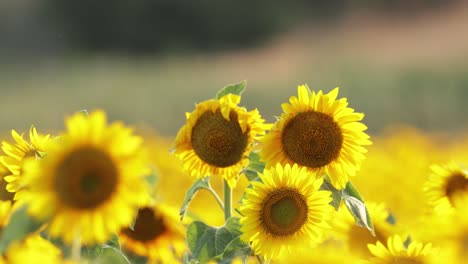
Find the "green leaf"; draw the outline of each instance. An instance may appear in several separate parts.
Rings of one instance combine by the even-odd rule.
[[[244,260],[253,253],[249,245],[241,240],[239,235],[237,236],[227,245],[223,253],[219,258],[222,259],[217,263],[227,264],[232,263],[233,259],[241,257]]]
[[[188,207],[191,201],[195,196],[197,192],[201,189],[208,189],[210,188],[209,181],[209,177],[205,178],[207,179],[197,179],[194,183],[187,191],[179,213],[180,217],[181,215],[181,221],[185,217]]]
[[[91,263],[108,264],[128,264],[132,263],[130,261],[123,252],[115,248],[104,245],[102,249],[102,254],[96,259]]]
[[[247,82],[245,80],[238,83],[228,85],[219,90],[216,95],[216,99],[219,99],[228,94],[230,94],[241,95],[244,90],[245,90]]]
[[[0,254],[3,254],[8,247],[12,242],[18,241],[24,238],[28,235],[36,231],[41,227],[43,223],[36,220],[31,217],[27,214],[27,207],[23,206],[17,210],[12,214],[10,219],[8,225],[3,228],[2,233],[0,240]]]
[[[226,222],[224,226],[233,236],[238,236],[242,234],[242,233],[240,230],[241,226],[240,222],[240,218],[236,217],[230,217]]]
[[[249,168],[244,168],[243,172],[245,176],[246,176],[249,181],[251,181],[255,179],[256,178],[258,178],[258,174],[257,171],[248,169]]]
[[[324,180],[322,185],[320,189],[329,191],[332,193],[331,196],[333,200],[329,203],[336,209],[334,210],[338,210],[339,206],[340,206],[342,198],[342,192],[333,187],[328,177],[324,177]]]
[[[113,234],[113,237],[112,235],[111,239],[105,244],[109,246],[120,250],[121,249],[120,244],[119,238],[117,234]]]
[[[86,259],[91,260],[97,259],[98,258],[102,255],[103,251],[103,247],[100,245],[96,245],[92,246],[85,246],[81,248],[81,256]]]
[[[396,220],[395,216],[391,213],[389,213],[388,218],[387,216],[386,222],[392,225],[395,225],[396,224]]]
[[[158,182],[159,178],[156,171],[154,170],[152,170],[152,173],[146,177],[146,180],[151,187],[156,186],[156,185]]]
[[[193,221],[187,228],[187,242],[193,258],[198,259],[202,264],[210,260],[222,258],[226,251],[226,250],[230,244],[229,253],[237,256],[241,252],[233,253],[235,251],[249,246],[245,244],[232,244],[232,241],[237,239],[241,235],[239,219],[240,218],[234,217],[227,219],[225,226],[219,228],[215,227],[211,227],[200,221]]]
[[[375,234],[374,227],[371,219],[367,209],[363,200],[356,188],[352,184],[351,182],[348,182],[345,189],[342,192],[343,198],[348,209],[355,219],[357,225],[367,228],[374,236]]]

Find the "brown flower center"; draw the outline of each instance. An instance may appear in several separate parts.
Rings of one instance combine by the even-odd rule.
[[[238,121],[238,117],[235,111],[230,111],[230,121],[226,120],[219,110],[214,113],[210,111],[207,111],[200,116],[192,130],[191,141],[193,149],[200,159],[209,164],[218,167],[228,167],[233,165],[240,161],[246,149],[248,142],[248,131],[243,133]]]
[[[137,241],[144,242],[150,241],[155,239],[165,232],[166,232],[167,228],[161,216],[156,216],[152,208],[147,207],[140,209],[137,215],[136,220],[134,227],[134,231],[129,228],[125,228],[122,233],[133,240]]]
[[[458,195],[463,194],[463,193],[468,194],[468,179],[462,173],[458,173],[449,177],[445,187],[445,191],[446,195],[453,204],[455,202],[454,201]]]
[[[298,114],[287,122],[283,130],[282,137],[282,147],[285,154],[289,159],[298,164],[312,168],[317,168],[328,164],[337,158],[342,147],[343,141],[342,131],[338,125],[331,116],[323,113],[313,111],[309,111]]]
[[[90,147],[85,147],[71,152],[61,161],[56,169],[55,176],[55,185],[56,191],[61,201],[68,206],[79,209],[91,209],[99,206],[111,197],[117,186],[118,180],[118,171],[114,162],[109,155],[96,148]]]
[[[263,201],[260,220],[265,231],[275,236],[288,236],[293,234],[301,228],[307,220],[308,212],[308,206],[304,196],[294,189],[288,188],[280,188],[270,193]]]

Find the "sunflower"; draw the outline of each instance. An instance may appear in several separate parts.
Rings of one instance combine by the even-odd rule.
[[[241,99],[240,95],[228,94],[217,100],[213,99],[205,101],[196,105],[194,112],[186,114],[187,122],[179,131],[175,140],[174,154],[182,160],[184,168],[187,171],[193,176],[199,178],[204,178],[211,175],[220,175],[226,180],[231,188],[235,187],[237,178],[242,168],[246,166],[248,162],[247,156],[255,140],[264,135],[269,126],[265,124],[257,109],[248,112],[245,108],[238,106]]]
[[[69,243],[75,239],[80,239],[85,244],[102,243],[109,239],[112,233],[118,232],[123,226],[128,226],[136,213],[138,207],[148,202],[148,187],[144,178],[149,172],[142,146],[141,138],[132,134],[132,130],[119,122],[107,125],[105,112],[98,110],[88,116],[78,113],[70,117],[66,121],[67,132],[58,140],[51,141],[47,156],[38,162],[25,162],[24,167],[24,179],[27,189],[24,195],[24,199],[28,204],[30,214],[40,220],[49,220],[48,232],[54,237],[62,237],[65,242]]]
[[[434,258],[435,252],[433,248],[431,243],[424,244],[416,241],[411,241],[406,247],[404,242],[399,235],[395,235],[388,238],[387,243],[387,247],[385,246],[379,241],[375,244],[368,245],[369,251],[376,257],[371,260],[371,263],[380,264],[392,264],[396,263],[401,264],[424,264],[431,263]]]
[[[6,188],[7,184],[7,183],[4,179],[4,177],[11,174],[9,170],[1,163],[0,164],[0,201],[13,201],[14,195],[14,193],[10,192],[8,192]]]
[[[328,221],[334,208],[328,203],[331,202],[330,192],[319,190],[323,180],[312,177],[310,172],[296,164],[283,166],[278,163],[275,168],[267,169],[259,176],[262,182],[252,182],[252,188],[246,189],[246,196],[243,201],[240,211],[243,216],[240,221],[243,241],[251,242],[252,247],[256,254],[260,254],[269,259],[273,259],[284,256],[286,252],[293,248],[304,246],[309,247],[315,246],[322,238],[322,231],[328,227]]]
[[[430,166],[431,173],[427,182],[425,183],[424,190],[426,192],[429,204],[433,207],[435,212],[439,213],[443,213],[446,211],[450,211],[454,208],[461,196],[468,196],[468,172],[460,167],[454,160],[443,164],[434,164]]]
[[[439,213],[430,215],[430,217],[427,217],[422,228],[425,232],[424,235],[424,239],[431,241],[436,241],[438,246],[440,246],[441,250],[440,254],[445,259],[444,263],[452,263],[456,264],[466,263],[466,259],[468,259],[468,197],[460,197],[460,202],[457,207],[444,215]]]
[[[38,134],[35,127],[31,126],[29,133],[29,142],[24,139],[23,134],[19,135],[14,129],[11,133],[15,143],[11,143],[4,141],[2,143],[2,150],[6,155],[0,157],[0,162],[11,172],[3,178],[7,182],[6,189],[8,192],[17,193],[22,187],[21,179],[22,177],[22,169],[24,160],[31,158],[35,159],[43,156],[45,151],[46,145],[50,138],[50,134],[44,135]]]
[[[75,263],[71,261],[65,261],[63,257],[62,252],[50,242],[44,239],[38,234],[34,234],[29,236],[22,241],[18,241],[13,243],[8,247],[6,252],[0,261],[0,263],[16,264],[31,263],[39,263],[62,264],[66,263],[69,264]]]
[[[10,201],[0,201],[0,235],[1,233],[1,229],[7,225],[12,211],[12,202]]]
[[[123,248],[138,255],[147,257],[150,263],[175,263],[181,260],[184,252],[186,251],[185,238],[185,233],[184,228],[180,222],[177,210],[164,204],[157,204],[141,208],[138,212],[133,230],[129,228],[125,228],[119,233],[119,238]]]
[[[366,257],[371,256],[366,245],[375,243],[378,241],[385,243],[390,236],[396,232],[396,226],[392,225],[388,220],[391,215],[389,211],[383,203],[366,202],[366,206],[368,210],[370,217],[373,221],[375,236],[371,234],[371,232],[365,228],[356,225],[355,220],[343,204],[334,219],[332,227],[336,238],[343,242],[344,242],[345,248],[349,250],[352,254],[358,257]]]
[[[292,96],[289,104],[285,103],[281,106],[284,112],[268,134],[261,140],[264,144],[261,154],[263,160],[267,161],[267,166],[275,166],[276,162],[283,165],[296,163],[307,168],[312,171],[316,171],[320,177],[325,173],[329,175],[332,185],[341,190],[346,184],[349,176],[354,176],[365,158],[364,153],[368,152],[362,145],[370,145],[369,136],[363,132],[367,127],[358,121],[363,119],[364,115],[360,113],[355,113],[353,109],[347,107],[348,103],[346,98],[336,100],[338,93],[338,87],[327,94],[311,92],[306,85],[299,85],[298,90],[298,97]]]

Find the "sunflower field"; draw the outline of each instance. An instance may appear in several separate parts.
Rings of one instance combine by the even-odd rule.
[[[399,127],[377,137],[369,137],[363,114],[354,110],[346,98],[340,96],[339,89],[315,90],[303,84],[291,90],[290,98],[276,107],[283,111],[272,124],[256,109],[246,109],[241,102],[247,83],[243,81],[213,91],[213,97],[197,103],[192,112],[186,113],[185,122],[173,138],[163,137],[148,131],[140,131],[120,121],[109,122],[105,111],[100,109],[78,111],[66,117],[63,131],[51,133],[44,128],[32,126],[29,131],[11,131],[11,137],[2,138],[0,158],[1,189],[0,194],[0,263],[228,263],[394,263],[409,264],[464,263],[468,257],[468,186],[467,155],[468,137],[428,134],[410,127]]]

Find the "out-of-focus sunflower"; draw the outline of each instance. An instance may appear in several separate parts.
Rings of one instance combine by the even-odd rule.
[[[295,249],[292,255],[288,256],[284,256],[283,258],[279,259],[277,263],[300,264],[308,263],[319,264],[341,264],[345,263],[354,264],[364,264],[360,259],[353,255],[347,250],[340,246],[336,244],[330,243],[330,241],[326,241],[322,243],[322,244],[315,248],[305,248]]]
[[[443,215],[439,213],[430,215],[430,217],[426,217],[426,220],[421,228],[424,229],[423,236],[424,240],[433,241],[436,246],[440,247],[441,250],[440,254],[445,263],[461,264],[466,262],[468,258],[468,197],[460,197],[460,202],[455,209]]]
[[[64,264],[72,264],[75,262],[63,260],[64,258],[61,251],[50,242],[44,239],[37,234],[29,236],[22,241],[18,241],[11,244],[7,249],[5,255],[1,257],[0,263],[11,264],[37,263]]]
[[[12,202],[10,201],[0,201],[0,230],[8,223],[12,210]]]
[[[376,258],[372,258],[370,262],[376,264],[425,264],[432,263],[436,253],[435,252],[431,243],[425,244],[416,241],[412,241],[406,246],[404,242],[399,235],[394,235],[389,237],[387,242],[387,246],[383,245],[379,240],[375,245],[371,243],[368,247],[370,251]]]
[[[175,140],[175,148],[174,152],[182,161],[185,170],[190,172],[191,175],[198,178],[203,178],[213,175],[218,175],[223,177],[228,183],[231,188],[235,187],[237,178],[241,169],[247,165],[248,161],[247,156],[255,140],[264,135],[266,130],[269,126],[265,124],[257,109],[248,112],[244,107],[238,107],[241,97],[233,94],[228,94],[217,100],[213,99],[197,104],[195,110],[191,113],[186,114],[187,122],[179,131]]]
[[[370,231],[365,228],[356,225],[355,220],[344,205],[339,209],[336,217],[334,219],[332,227],[333,232],[339,240],[344,242],[346,249],[352,254],[359,257],[369,257],[370,253],[367,247],[368,244],[374,244],[378,241],[385,243],[390,236],[396,232],[396,227],[389,223],[390,212],[383,203],[366,202],[366,206],[374,226],[375,236],[372,235]]]
[[[4,141],[2,143],[2,149],[5,154],[4,156],[0,156],[0,161],[11,173],[7,175],[3,178],[7,183],[6,187],[7,191],[15,193],[19,191],[22,187],[22,169],[24,161],[29,158],[35,159],[44,155],[46,145],[50,138],[50,134],[44,135],[38,134],[35,127],[32,126],[29,133],[29,142],[23,138],[23,134],[19,135],[14,129],[11,133],[15,142],[11,143]]]
[[[468,196],[468,171],[463,169],[454,161],[441,164],[434,164],[430,166],[431,173],[427,182],[425,183],[424,188],[428,198],[428,202],[434,209],[435,212],[444,214],[445,212],[453,210],[461,196]]]
[[[276,162],[283,165],[296,163],[307,168],[321,176],[325,173],[329,175],[331,182],[336,188],[341,189],[346,185],[350,176],[354,176],[359,169],[367,151],[363,146],[372,144],[368,136],[364,131],[368,128],[360,122],[365,115],[361,113],[355,113],[353,109],[348,107],[347,98],[336,99],[338,92],[338,87],[327,94],[311,92],[306,85],[299,85],[298,90],[298,97],[292,96],[289,103],[281,104],[284,112],[268,134],[261,141],[265,144],[260,156],[267,162],[267,166],[275,166]]]
[[[48,230],[52,237],[62,237],[65,242],[69,243],[79,237],[84,244],[102,243],[109,239],[112,233],[118,232],[123,226],[127,226],[132,222],[138,207],[147,203],[149,199],[148,190],[145,178],[148,174],[148,164],[142,148],[142,139],[132,134],[132,129],[125,127],[122,123],[118,122],[107,125],[105,112],[97,110],[88,116],[78,113],[66,119],[67,132],[58,140],[51,141],[47,156],[38,162],[25,162],[24,167],[24,179],[27,189],[24,194],[24,199],[28,204],[28,212],[37,219],[49,221]]]
[[[13,201],[14,195],[14,193],[10,192],[8,192],[6,188],[7,184],[7,183],[4,179],[4,177],[11,174],[9,170],[1,163],[0,164],[0,201]]]
[[[138,255],[147,257],[150,263],[176,263],[181,261],[183,253],[186,251],[185,238],[185,232],[184,228],[180,222],[178,213],[175,209],[163,204],[156,204],[152,206],[140,208],[136,217],[136,220],[133,231],[129,228],[125,228],[120,232],[119,237],[123,248]]]
[[[288,254],[290,250],[300,247],[311,247],[320,242],[323,236],[323,230],[328,227],[328,221],[334,208],[328,203],[331,202],[330,192],[318,190],[324,180],[316,179],[315,175],[303,167],[299,168],[297,164],[291,167],[288,163],[284,168],[278,163],[277,166],[266,170],[259,176],[262,182],[252,182],[252,188],[248,188],[240,210],[242,217],[240,221],[243,241],[251,242],[252,250],[268,259],[274,259]]]

